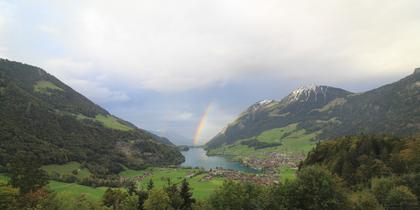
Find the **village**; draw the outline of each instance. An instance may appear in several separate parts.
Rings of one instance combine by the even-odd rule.
[[[279,170],[281,168],[298,169],[299,163],[304,159],[304,155],[296,154],[292,155],[274,152],[271,152],[266,154],[265,158],[252,158],[240,161],[242,164],[248,167],[256,169],[259,172],[255,173],[247,173],[236,170],[219,167],[213,168],[206,171],[201,168],[194,168],[198,169],[188,174],[183,178],[189,179],[197,176],[201,174],[206,174],[199,181],[209,181],[216,178],[222,178],[242,182],[250,182],[258,184],[269,185],[278,183],[280,179]],[[129,179],[136,182],[140,182],[153,176],[153,171],[148,171],[143,174],[139,176],[132,177]],[[173,166],[174,169],[183,167],[177,166]]]
[[[279,182],[279,178],[278,174],[274,174],[256,173],[254,174],[241,172],[236,170],[219,168],[217,168],[209,170],[208,174],[202,178],[203,181],[207,181],[217,177],[220,177],[225,178],[231,180],[242,182],[250,182],[258,184],[267,185],[275,184]]]
[[[262,158],[257,158],[245,159],[241,161],[243,165],[253,168],[266,171],[266,172],[270,173],[275,172],[277,168],[284,167],[295,169],[297,169],[300,162],[304,160],[305,156],[297,154],[291,155],[280,153],[275,152],[271,152],[266,155],[266,157]]]

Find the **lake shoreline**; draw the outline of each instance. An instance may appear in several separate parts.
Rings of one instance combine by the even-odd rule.
[[[207,171],[218,168],[228,169],[235,170],[248,173],[261,173],[261,171],[257,169],[249,167],[245,165],[240,162],[232,160],[230,158],[223,156],[213,156],[207,155],[207,152],[203,148],[199,147],[189,148],[189,151],[181,151],[182,155],[185,157],[185,161],[179,167],[190,167],[194,168],[196,167],[205,169]]]

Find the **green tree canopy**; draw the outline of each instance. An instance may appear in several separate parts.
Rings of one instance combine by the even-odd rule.
[[[171,203],[170,199],[167,193],[162,189],[159,189],[155,188],[151,190],[148,198],[145,202],[144,205],[144,209],[147,210],[174,210],[171,205],[170,203]]]
[[[40,168],[40,163],[33,157],[21,155],[17,155],[15,159],[9,164],[10,182],[13,187],[19,188],[20,193],[24,194],[29,192],[33,192],[39,189],[48,184],[48,178],[46,172]]]

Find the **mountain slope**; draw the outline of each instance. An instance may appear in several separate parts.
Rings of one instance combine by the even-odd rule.
[[[337,98],[343,98],[352,93],[341,89],[325,86],[316,86],[312,85],[310,86],[302,87],[297,89],[291,93],[281,101],[269,100],[265,100],[254,104],[241,114],[234,122],[230,124],[207,144],[207,148],[215,148],[224,144],[230,144],[239,139],[248,138],[253,136],[257,136],[264,131],[275,128],[279,128],[298,122],[305,120],[311,113],[313,109],[320,108]]]
[[[160,139],[112,115],[40,68],[2,59],[0,63],[0,165],[5,166],[18,152],[34,156],[45,164],[58,163],[64,163],[70,161],[77,161],[83,163],[93,172],[98,174],[117,173],[125,166],[133,168],[141,168],[148,165],[165,164],[177,164],[183,161],[183,156],[173,147],[159,142]]]
[[[321,140],[333,138],[344,135],[363,133],[388,133],[396,135],[405,136],[416,133],[420,131],[420,69],[416,69],[413,74],[397,82],[360,94],[354,94],[341,89],[325,86],[310,86],[299,88],[280,101],[266,100],[257,103],[251,106],[236,119],[205,145],[212,154],[212,151],[223,151],[241,148],[245,152],[244,145],[250,144],[250,140],[254,139],[252,145],[256,145],[257,141],[262,142],[260,136],[269,131],[272,133],[279,129],[287,130],[288,126],[295,125],[294,130],[285,133],[277,132],[277,135],[273,135],[273,147],[288,141],[293,141],[293,138],[289,138],[291,133],[305,132],[294,139],[298,139],[305,134],[313,136],[312,140],[317,139]],[[306,147],[310,141],[302,145]],[[219,154],[224,152],[215,152]]]
[[[186,137],[175,132],[169,131],[164,131],[162,132],[158,131],[154,131],[152,132],[159,136],[170,139],[175,145],[191,145],[193,144],[193,140]]]

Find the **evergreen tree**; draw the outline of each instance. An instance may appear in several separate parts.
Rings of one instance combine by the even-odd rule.
[[[154,183],[152,179],[150,179],[147,186],[147,190],[150,191],[154,188]]]
[[[9,165],[10,179],[10,184],[14,187],[19,188],[20,193],[23,194],[30,192],[33,192],[39,189],[48,184],[48,177],[45,171],[40,168],[40,164],[35,158],[27,156],[18,155]]]
[[[124,192],[118,189],[114,189],[108,188],[103,196],[103,200],[102,201],[104,205],[105,206],[110,207],[114,210],[120,209],[124,200],[126,199],[128,195]]]
[[[184,179],[181,184],[180,191],[181,192],[179,192],[182,199],[182,201],[181,210],[191,210],[192,208],[193,203],[195,203],[195,199],[192,198],[192,194],[190,191],[190,190],[189,184],[186,179]]]
[[[147,210],[174,210],[171,205],[170,203],[170,199],[168,195],[164,190],[160,189],[153,189],[150,191],[149,198],[145,201],[144,205],[144,209]]]
[[[137,186],[136,182],[132,181],[129,181],[127,184],[127,191],[129,194],[131,196],[137,193]]]
[[[137,193],[138,199],[138,210],[144,210],[144,204],[146,200],[147,200],[149,196],[148,192],[147,192],[143,190],[139,190]]]
[[[178,188],[176,184],[172,184],[171,180],[168,177],[168,184],[166,188],[165,186],[165,191],[169,197],[171,206],[172,206],[174,210],[175,208],[176,210],[180,209],[183,203],[183,201],[180,195]]]

